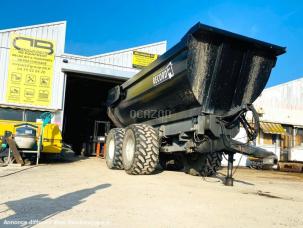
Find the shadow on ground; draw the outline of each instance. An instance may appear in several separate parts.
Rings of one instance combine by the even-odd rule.
[[[212,177],[215,181],[216,178],[217,182],[221,182],[223,185],[225,182],[226,175],[221,172],[217,172],[217,174],[216,175]],[[237,183],[240,183],[245,185],[254,186],[255,184],[245,181],[237,179],[236,180],[234,176],[233,179],[234,177],[233,181]]]
[[[40,194],[18,200],[14,201],[9,201],[4,204],[8,207],[8,210],[12,210],[15,214],[7,217],[0,220],[0,228],[3,225],[11,225],[8,227],[23,227],[28,228],[36,225],[37,221],[41,222],[46,220],[64,211],[71,209],[75,206],[85,202],[84,199],[95,193],[98,190],[104,189],[109,187],[112,185],[107,183],[106,184],[102,184],[95,187],[81,190],[69,193],[56,198],[51,198],[46,194]],[[31,220],[33,224],[29,224]],[[16,224],[9,224],[14,223]]]
[[[75,155],[74,151],[68,148],[63,148],[61,153],[55,154],[57,153],[41,153],[41,156],[39,162],[41,164],[65,163],[76,162],[74,161],[84,160],[88,158],[88,157],[80,155]]]

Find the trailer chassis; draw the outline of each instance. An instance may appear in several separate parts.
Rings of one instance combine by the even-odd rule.
[[[234,154],[239,153],[259,158],[272,157],[273,162],[277,163],[277,159],[273,153],[249,144],[256,138],[259,127],[259,122],[258,115],[252,105],[245,105],[240,107],[236,107],[224,116],[220,116],[201,112],[201,108],[196,108],[144,122],[143,124],[151,125],[158,131],[161,142],[160,152],[165,153],[172,153],[183,152],[187,154],[196,152],[201,153],[212,153],[216,152],[225,153],[228,155],[228,160],[227,173],[224,184],[228,186],[233,186],[232,168],[233,169]],[[246,144],[233,139],[239,133],[240,124],[245,128],[248,139]],[[254,122],[253,124],[248,122],[245,116],[248,111],[251,111]]]

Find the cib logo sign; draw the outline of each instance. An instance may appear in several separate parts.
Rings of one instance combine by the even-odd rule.
[[[52,55],[54,52],[54,45],[52,42],[38,39],[25,37],[19,36],[18,36],[13,39],[13,46],[18,50],[33,48],[39,49],[42,51],[46,51],[48,55]]]

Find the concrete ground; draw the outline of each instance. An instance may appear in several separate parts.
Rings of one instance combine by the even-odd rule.
[[[130,176],[123,171],[107,169],[104,159],[88,158],[71,162],[47,164],[42,164],[37,167],[0,167],[0,228],[4,224],[14,224],[7,227],[29,227],[33,226],[44,227],[168,227],[303,227],[303,174],[282,173],[270,171],[261,171],[246,169],[238,169],[235,175],[235,187],[225,187],[218,178],[203,178],[190,176],[180,172],[164,171],[155,175],[145,176]],[[40,224],[36,225],[39,220]]]

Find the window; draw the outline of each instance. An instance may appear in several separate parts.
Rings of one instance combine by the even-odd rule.
[[[275,135],[270,134],[266,133],[264,133],[263,136],[263,144],[268,145],[273,145],[275,142]]]
[[[303,146],[303,129],[297,128],[299,129],[296,129],[295,133],[296,133],[294,142],[295,144],[295,146]]]
[[[277,142],[277,146],[280,146],[281,140],[281,136],[277,134],[275,134],[263,133],[263,144],[266,145],[275,145]]]
[[[293,127],[291,126],[284,126],[285,129],[287,134],[292,135],[293,133]]]
[[[292,143],[292,139],[291,135],[287,134],[285,134],[281,136],[281,142],[282,146],[281,144],[282,149],[287,149],[291,147]]]
[[[23,120],[30,122],[36,122],[37,118],[38,120],[39,118],[43,112],[39,111],[37,111],[25,110],[25,119]]]
[[[0,108],[0,119],[5,120],[9,120],[22,121],[23,119],[23,112],[24,110],[17,109],[5,108]]]
[[[0,120],[8,120],[21,121],[36,122],[37,118],[38,120],[40,116],[43,112],[41,111],[23,110],[19,109],[5,108],[0,108]]]

